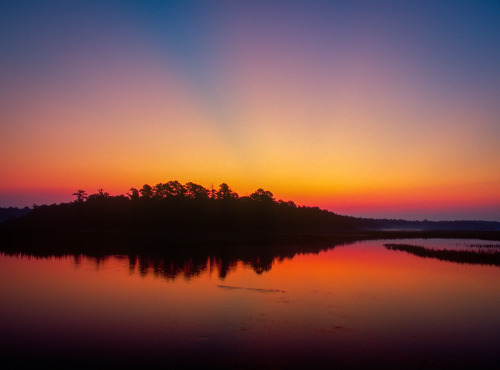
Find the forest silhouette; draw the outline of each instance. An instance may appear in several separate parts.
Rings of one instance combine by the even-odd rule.
[[[222,236],[239,235],[266,235],[280,233],[300,233],[317,234],[347,232],[370,232],[390,229],[397,234],[397,230],[416,231],[455,231],[496,232],[500,231],[500,223],[487,221],[416,221],[363,218],[340,215],[318,207],[298,206],[292,201],[277,200],[272,193],[261,188],[246,196],[241,196],[232,190],[228,184],[223,183],[217,188],[208,189],[191,181],[183,185],[177,181],[169,181],[152,186],[145,184],[139,189],[132,187],[126,195],[113,196],[101,189],[90,195],[84,190],[80,189],[73,193],[75,200],[69,203],[36,206],[29,212],[24,211],[17,217],[4,222],[4,226],[33,230],[48,229],[54,230],[105,231],[167,232],[180,238],[209,234]]]
[[[49,205],[35,206],[32,212],[10,222],[15,225],[33,227],[49,227],[67,229],[92,230],[154,230],[196,232],[210,231],[225,232],[263,232],[281,230],[324,230],[333,228],[352,229],[357,227],[357,220],[353,217],[341,216],[334,213],[314,207],[297,206],[293,201],[276,200],[271,192],[260,188],[248,196],[240,196],[224,182],[216,189],[207,189],[200,185],[190,182],[184,185],[175,180],[153,186],[146,184],[140,189],[133,188],[125,195],[112,196],[100,188],[97,193],[88,195],[82,188],[74,193],[75,198],[74,202]]]

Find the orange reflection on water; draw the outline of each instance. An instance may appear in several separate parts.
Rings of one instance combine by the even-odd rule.
[[[366,241],[309,254],[296,254],[293,258],[275,257],[269,265],[264,264],[268,257],[255,256],[248,260],[229,259],[212,255],[176,259],[129,256],[102,258],[76,257],[41,259],[1,256],[0,261],[0,297],[4,303],[0,309],[4,331],[0,336],[1,341],[22,348],[33,346],[40,334],[47,339],[36,347],[55,354],[62,344],[70,353],[85,348],[89,353],[104,356],[125,352],[135,356],[162,356],[183,362],[195,361],[190,354],[196,353],[208,362],[223,357],[232,364],[250,363],[264,359],[279,367],[313,359],[350,364],[353,357],[373,361],[389,358],[396,364],[414,361],[440,361],[449,364],[458,359],[467,360],[494,356],[500,330],[500,320],[497,314],[500,309],[500,268],[492,266],[457,264],[385,249],[382,241]]]

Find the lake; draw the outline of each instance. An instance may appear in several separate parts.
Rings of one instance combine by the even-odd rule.
[[[497,368],[500,358],[500,268],[497,264],[456,262],[385,248],[386,243],[414,244],[431,249],[463,250],[468,248],[500,251],[499,242],[471,240],[418,240],[360,241],[330,247],[274,248],[244,248],[233,254],[226,251],[147,256],[134,254],[103,256],[76,255],[46,256],[4,252],[0,257],[0,354],[5,361],[17,361],[19,365],[47,363],[63,367],[134,367],[154,365],[177,368],[217,366],[223,368],[363,367],[381,365],[387,367],[422,368]]]

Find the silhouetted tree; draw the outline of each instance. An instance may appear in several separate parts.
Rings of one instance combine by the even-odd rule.
[[[98,195],[103,198],[107,198],[111,195],[107,192],[104,192],[102,188],[101,188],[99,189],[98,190]]]
[[[182,184],[177,181],[169,181],[168,183],[164,184],[164,187],[166,194],[167,197],[184,197],[186,193],[186,190]]]
[[[141,195],[142,198],[146,198],[148,199],[153,197],[153,190],[151,186],[147,184],[145,184],[139,191]]]
[[[287,207],[297,208],[296,204],[292,201],[287,201],[279,200],[278,203],[280,206]]]
[[[130,193],[127,193],[127,196],[132,200],[136,200],[140,198],[139,191],[135,188],[133,187],[129,189]]]
[[[153,191],[154,195],[152,196],[156,199],[162,199],[166,197],[166,188],[163,183],[159,183],[154,186]]]
[[[216,198],[219,199],[236,199],[238,198],[238,194],[232,191],[230,187],[225,183],[223,183],[219,185],[219,189],[216,193]]]
[[[199,199],[208,199],[209,195],[209,190],[200,185],[196,184],[192,182],[188,182],[185,186],[186,191],[186,195],[188,198]]]
[[[250,199],[251,199],[258,202],[265,203],[272,203],[274,202],[274,198],[272,193],[268,191],[266,191],[261,188],[260,188],[250,195]]]
[[[101,187],[99,190],[98,188],[98,193],[89,195],[87,199],[88,200],[99,200],[106,199],[110,197],[110,194],[106,192],[105,193]]]
[[[75,202],[78,203],[83,203],[87,198],[87,194],[84,189],[80,189],[73,193],[71,194],[77,197],[76,198]]]

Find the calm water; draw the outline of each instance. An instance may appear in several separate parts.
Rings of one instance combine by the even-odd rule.
[[[463,264],[415,256],[405,252],[388,250],[383,245],[386,241],[364,241],[309,253],[245,254],[244,258],[210,255],[164,257],[112,256],[101,258],[74,256],[44,258],[0,255],[0,354],[3,359],[37,363],[46,361],[54,365],[93,367],[160,365],[167,367],[261,367],[278,368],[320,366],[363,367],[367,366],[455,368],[466,367],[497,368],[500,358],[500,266]],[[494,242],[454,240],[406,240],[390,242],[412,243],[435,248],[464,248],[463,244],[499,244]]]

